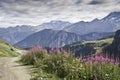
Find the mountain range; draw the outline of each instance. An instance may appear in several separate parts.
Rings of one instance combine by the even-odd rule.
[[[94,40],[103,38],[108,37],[114,35],[114,32],[120,29],[120,12],[113,12],[111,13],[105,17],[101,19],[95,19],[89,22],[79,21],[81,22],[72,23],[64,21],[55,20],[50,22],[41,24],[42,25],[34,26],[24,25],[15,27],[5,28],[0,28],[0,38],[5,40],[12,44],[14,44],[20,47],[31,47],[37,45],[41,45],[47,47],[59,47],[79,41],[88,40]],[[29,37],[29,41],[28,39]]]
[[[66,21],[54,20],[47,23],[44,23],[35,27],[37,30],[38,31],[45,30],[43,29],[48,29],[59,30],[63,30],[66,26],[70,26],[72,23]]]
[[[109,36],[113,36],[114,33],[94,33],[96,32],[84,35],[75,34],[75,33],[68,32],[61,30],[54,30],[50,29],[46,29],[41,31],[40,31],[29,36],[16,44],[15,45],[15,46],[19,46],[21,48],[27,48],[35,46],[40,45],[44,47],[55,47],[53,48],[58,47],[62,47],[66,45],[71,44],[75,42],[81,41],[86,40],[84,41],[93,40],[104,38]]]
[[[15,46],[19,46],[21,48],[26,48],[35,46],[40,45],[44,46],[45,47],[58,47],[63,46],[67,44],[70,44],[74,42],[80,41],[81,39],[80,35],[76,35],[75,33],[72,33],[61,30],[56,30],[47,29],[40,31],[29,36],[23,40],[21,41],[16,44],[15,45]]]
[[[85,34],[87,34],[93,32],[114,32],[118,30],[119,28],[120,30],[120,12],[113,12],[111,13],[102,19],[98,20],[100,19],[94,19],[94,20],[90,22],[86,22],[82,21],[78,22],[64,28],[65,31],[71,32],[82,35]]]
[[[2,39],[8,42],[13,45],[14,44],[22,40],[28,36],[36,32],[46,29],[61,30],[64,28],[66,27],[64,26],[67,26],[71,24],[71,23],[63,21],[50,21],[52,22],[44,23],[42,24],[37,26],[23,25],[19,26],[19,25],[15,27],[1,28],[0,29],[0,39]]]
[[[29,35],[35,32],[35,29],[32,28],[32,26],[25,25],[21,25],[21,26],[12,27],[6,28],[0,28],[0,39],[2,39],[10,43],[10,44],[14,44],[20,41],[25,38]]]

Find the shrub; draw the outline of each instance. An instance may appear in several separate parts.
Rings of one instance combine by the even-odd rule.
[[[47,55],[47,51],[39,46],[31,49],[29,50],[31,51],[29,51],[23,55],[22,54],[21,60],[24,64],[29,65],[37,65],[37,66],[41,64],[42,63],[38,63],[41,61],[45,58],[46,58],[48,54]]]
[[[85,69],[90,73],[86,73],[86,75],[90,77],[91,76],[92,76],[94,80],[96,78],[98,80],[119,80],[120,79],[119,75],[120,73],[119,62],[113,59],[107,58],[109,57],[104,57],[101,55],[96,55],[91,57],[90,57],[86,59],[83,59],[83,61],[85,65],[86,68]]]
[[[37,69],[36,71],[37,75],[35,79],[33,80],[39,80],[41,78],[48,78],[48,80],[58,80],[58,79],[63,80],[63,79],[68,80],[120,80],[120,73],[119,60],[115,60],[107,56],[99,55],[91,55],[90,57],[86,58],[81,58],[83,57],[77,58],[75,58],[72,54],[59,49],[51,50],[49,54],[45,49],[44,49],[40,47],[36,47],[36,48],[31,49],[28,53],[22,56],[21,61],[26,64],[29,65],[35,65]],[[47,77],[52,76],[49,78]],[[54,76],[54,79],[53,78]]]

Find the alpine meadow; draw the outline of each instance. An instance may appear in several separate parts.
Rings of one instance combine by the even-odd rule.
[[[0,0],[0,58],[0,80],[120,80],[120,0]]]

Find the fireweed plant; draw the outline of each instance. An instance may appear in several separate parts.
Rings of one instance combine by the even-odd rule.
[[[78,58],[75,58],[73,54],[69,52],[67,52],[62,49],[56,48],[52,48],[49,52],[45,49],[40,46],[37,46],[37,47],[30,49],[26,54],[22,55],[21,59],[20,61],[24,63],[26,65],[32,65],[37,69],[34,72],[34,78],[30,79],[33,80],[120,80],[120,73],[119,60],[117,59],[111,58],[107,56],[109,55],[104,55],[100,54],[92,55],[86,58],[83,58],[82,56]]]

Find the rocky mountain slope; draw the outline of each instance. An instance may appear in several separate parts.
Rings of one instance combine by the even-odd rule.
[[[25,38],[29,35],[35,32],[35,29],[32,28],[32,26],[23,25],[21,26],[12,27],[6,28],[0,28],[0,39],[2,39],[10,43],[10,44],[14,44],[20,41]]]
[[[19,42],[16,44],[15,45],[22,48],[26,48],[38,45],[40,45],[44,47],[58,47],[63,46],[67,44],[70,44],[74,42],[80,41],[81,39],[80,35],[74,34],[76,33],[71,33],[60,30],[60,31],[48,29],[45,29],[45,30],[35,33],[29,36],[23,40]]]
[[[44,47],[61,47],[65,45],[74,43],[75,42],[82,41],[86,40],[84,41],[93,40],[104,38],[108,36],[112,36],[114,34],[112,33],[92,33],[84,35],[80,35],[73,33],[68,32],[61,30],[56,30],[47,29],[40,31],[29,36],[23,40],[19,42],[16,44],[14,45],[22,48],[26,48],[38,45],[40,45]]]
[[[62,30],[66,27],[71,25],[72,23],[66,21],[55,20],[45,23],[42,24],[35,27],[37,30],[38,31],[46,29],[50,29],[57,30]]]
[[[4,28],[0,28],[0,39],[2,39],[8,42],[13,45],[14,44],[22,40],[28,36],[38,31],[45,29],[61,30],[64,28],[66,27],[64,26],[67,26],[71,24],[71,23],[63,21],[52,21],[50,22],[41,24],[41,25],[36,26],[24,25],[13,27]]]
[[[82,21],[75,23],[63,29],[69,32],[71,32],[76,33],[81,35],[86,34],[93,32],[114,32],[119,29],[120,29],[120,25],[119,27],[120,23],[120,12],[113,12],[111,13],[107,16],[100,20],[98,19],[94,19],[94,20],[90,22],[86,22]]]

